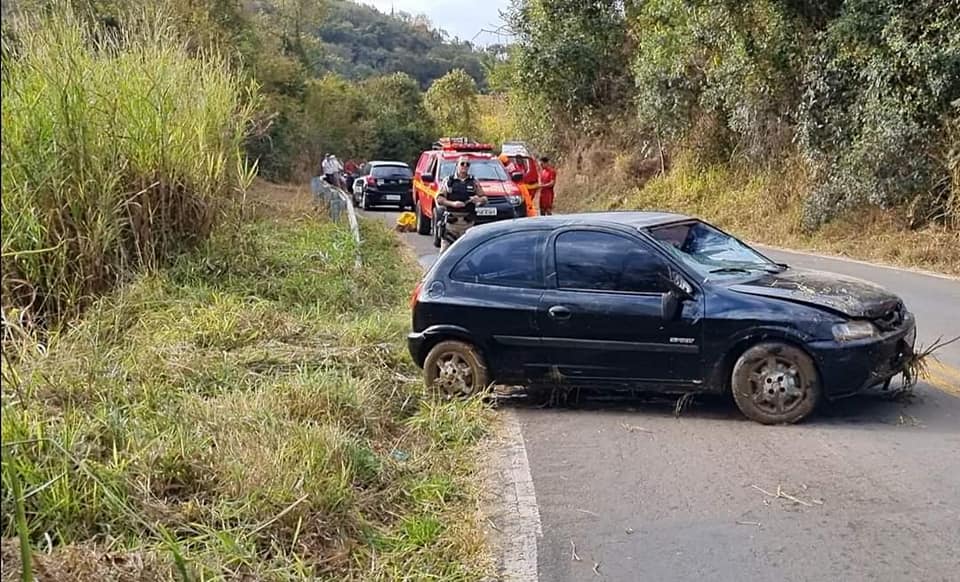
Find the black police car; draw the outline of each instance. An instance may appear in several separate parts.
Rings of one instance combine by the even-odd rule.
[[[413,296],[413,332],[408,336],[409,350],[430,384],[450,393],[472,393],[494,382],[548,388],[560,385],[608,390],[643,390],[671,393],[731,391],[739,408],[748,417],[761,423],[792,423],[810,414],[821,400],[840,398],[887,382],[902,371],[913,350],[916,335],[915,320],[899,298],[870,283],[829,273],[799,270],[774,262],[737,239],[704,222],[677,214],[629,212],[555,216],[496,223],[472,228],[437,261]]]

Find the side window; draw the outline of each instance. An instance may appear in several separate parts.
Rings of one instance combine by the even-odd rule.
[[[543,231],[528,231],[503,235],[488,241],[475,248],[459,261],[450,275],[455,280],[463,282],[500,286],[542,288],[541,261],[541,249],[544,236]]]
[[[669,289],[662,278],[669,276],[669,265],[653,251],[640,242],[618,235],[593,231],[571,231],[562,234],[556,239],[555,250],[558,287],[567,289],[651,293],[663,293]]]

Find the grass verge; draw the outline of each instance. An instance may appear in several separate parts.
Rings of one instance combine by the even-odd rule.
[[[591,177],[590,181],[569,179],[558,194],[558,207],[563,211],[647,209],[666,210],[694,215],[714,223],[741,238],[755,242],[799,250],[806,250],[960,275],[960,231],[936,225],[911,230],[906,210],[870,208],[850,212],[812,232],[806,231],[801,227],[802,202],[808,191],[807,176],[799,163],[785,162],[782,167],[767,170],[740,168],[723,165],[702,167],[683,157],[676,160],[666,175],[650,178],[627,179],[628,171],[619,171],[617,159],[604,166],[614,168],[614,172],[579,172]],[[572,177],[578,173],[574,165],[561,171]],[[603,182],[594,189],[592,176],[599,176]]]
[[[402,257],[392,234],[378,225],[364,225],[363,270],[352,270],[353,242],[347,230],[311,217],[261,219],[239,228],[220,231],[194,253],[95,302],[80,322],[50,339],[48,345],[22,344],[17,355],[5,350],[3,369],[2,479],[3,579],[12,579],[19,568],[14,480],[20,485],[35,573],[57,580],[145,579],[358,580],[477,580],[485,568],[482,536],[476,517],[475,446],[486,433],[490,413],[480,401],[440,402],[425,392],[402,342],[407,328],[407,294],[418,271]]]

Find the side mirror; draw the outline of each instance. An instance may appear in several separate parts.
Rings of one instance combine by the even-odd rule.
[[[423,174],[421,177],[421,181],[425,183],[433,183],[434,181],[434,176],[431,174]]]
[[[682,300],[673,290],[662,295],[661,315],[664,320],[669,321],[676,318],[682,305]]]
[[[511,174],[511,180],[514,182],[518,183],[522,181],[524,176],[523,173],[517,172]]]

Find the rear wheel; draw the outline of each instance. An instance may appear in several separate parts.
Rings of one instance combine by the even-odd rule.
[[[416,205],[416,216],[417,220],[416,223],[418,235],[426,235],[430,234],[430,220],[424,213],[418,198]]]
[[[798,422],[810,414],[818,404],[821,393],[819,376],[812,360],[805,352],[794,346],[778,343],[762,343],[748,349],[736,362],[732,376],[732,390],[735,402],[744,415],[753,420],[765,424],[788,424]]]
[[[451,340],[439,343],[431,349],[424,363],[424,376],[427,387],[435,390],[448,397],[462,397],[471,396],[484,390],[489,385],[489,374],[480,354],[474,346],[464,342]]]
[[[368,198],[366,190],[364,190],[362,194],[362,206],[363,210],[370,210],[372,206],[371,205]]]

